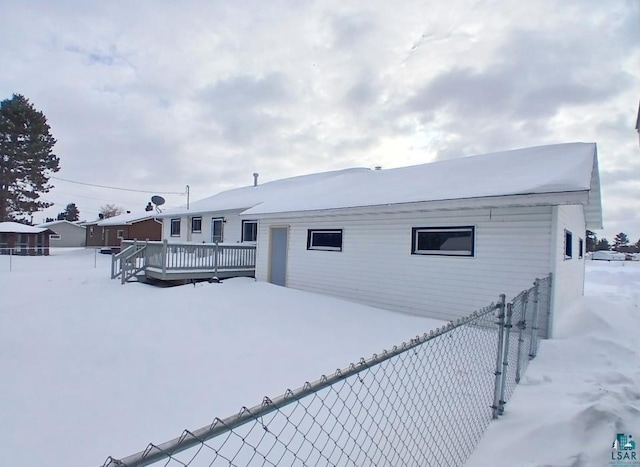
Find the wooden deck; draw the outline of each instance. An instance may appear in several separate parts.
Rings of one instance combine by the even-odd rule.
[[[121,252],[112,256],[111,279],[120,278],[122,284],[128,281],[152,279],[158,281],[176,281],[203,280],[215,278],[221,279],[233,277],[255,277],[255,245],[233,244],[209,244],[169,243],[165,240],[161,242],[152,242],[122,241]]]

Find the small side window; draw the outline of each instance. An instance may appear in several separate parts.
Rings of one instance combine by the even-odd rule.
[[[57,234],[50,234],[49,237],[50,240],[60,240],[61,238],[61,236]]]
[[[202,229],[202,217],[193,217],[191,220],[191,229],[192,233],[201,233]]]
[[[308,229],[307,248],[309,250],[338,251],[342,251],[342,229],[326,229],[316,230]]]
[[[579,258],[582,259],[584,255],[584,242],[582,238],[579,238]]]
[[[257,242],[257,221],[253,220],[242,220],[242,242]]]
[[[565,235],[565,243],[564,245],[565,253],[564,255],[565,259],[572,259],[573,254],[572,251],[572,232],[565,229],[564,231]]]
[[[124,235],[123,230],[117,230],[117,238],[119,239],[123,239]]]
[[[170,235],[173,236],[180,236],[180,233],[181,221],[178,217],[177,219],[171,219],[170,230]]]

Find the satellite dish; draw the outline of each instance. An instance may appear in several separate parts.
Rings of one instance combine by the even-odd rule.
[[[163,197],[156,195],[155,195],[151,197],[151,202],[157,206],[161,206],[161,205],[165,204],[165,200]]]

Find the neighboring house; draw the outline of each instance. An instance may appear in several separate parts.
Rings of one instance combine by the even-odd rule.
[[[34,227],[14,222],[0,222],[0,254],[7,255],[7,254],[37,256],[38,255],[49,255],[49,236],[56,233],[50,229],[43,227]]]
[[[553,310],[565,310],[583,294],[584,280],[585,230],[602,229],[602,214],[596,144],[592,143],[570,143],[502,152],[387,170],[353,169],[281,180],[254,187],[226,191],[204,200],[195,212],[167,213],[176,229],[165,228],[165,238],[188,239],[182,229],[189,229],[189,218],[200,217],[200,237],[191,236],[190,241],[210,241],[212,232],[203,230],[213,217],[224,214],[223,227],[233,225],[233,235],[223,232],[223,241],[241,241],[242,221],[257,222],[256,280],[335,296],[383,308],[450,320],[463,316],[498,299],[500,292],[510,297],[531,286],[534,279],[553,274],[554,285],[551,299]],[[543,334],[551,334],[553,321],[543,317]]]
[[[86,240],[86,228],[82,225],[65,220],[58,220],[40,224],[35,227],[48,228],[54,231],[56,231],[49,236],[51,247],[84,247]]]
[[[162,221],[156,218],[156,213],[145,212],[143,213],[132,213],[128,212],[123,214],[105,219],[88,222],[84,224],[86,228],[86,245],[89,247],[119,247],[121,240],[135,240],[146,241],[144,240],[157,241],[162,239]]]

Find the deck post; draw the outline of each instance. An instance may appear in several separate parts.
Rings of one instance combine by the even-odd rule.
[[[167,252],[168,240],[164,238],[162,248],[162,274],[163,280],[166,280],[167,262]]]
[[[216,280],[218,279],[218,258],[219,248],[218,241],[215,242],[214,257],[214,275],[213,279]]]

